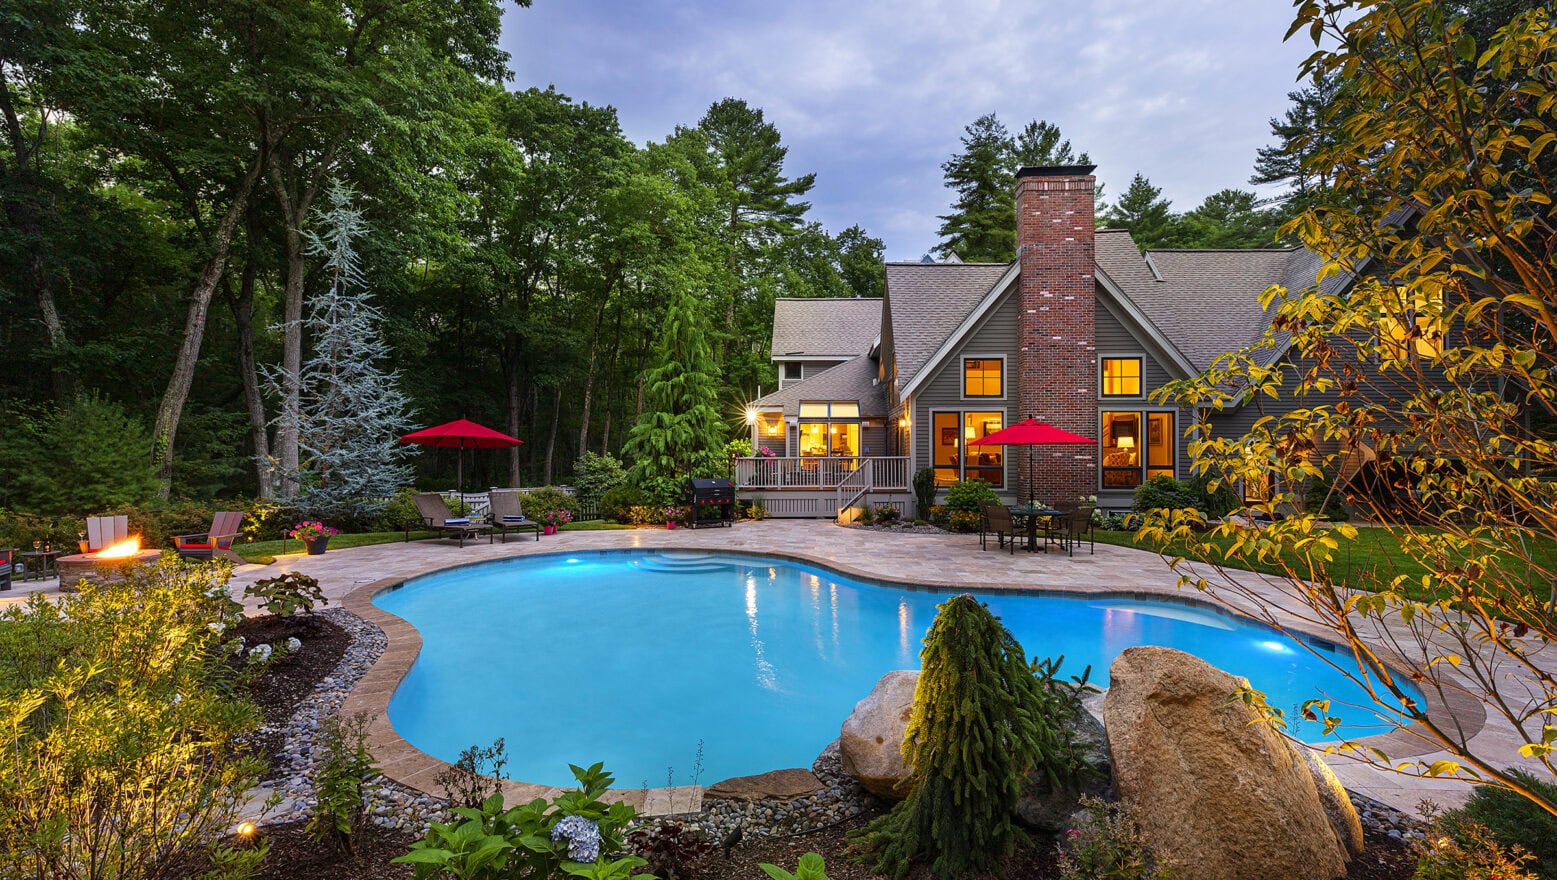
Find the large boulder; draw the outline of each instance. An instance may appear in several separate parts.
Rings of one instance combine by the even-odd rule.
[[[1066,725],[1070,733],[1082,747],[1084,770],[1078,778],[1069,784],[1052,785],[1044,774],[1034,770],[1025,781],[1016,808],[1019,821],[1036,830],[1058,833],[1072,826],[1071,818],[1080,808],[1080,797],[1087,796],[1108,799],[1112,789],[1112,768],[1108,740],[1101,716],[1100,693],[1093,693],[1086,698],[1083,709]],[[1090,710],[1097,705],[1097,714]]]
[[[899,799],[905,798],[909,791],[896,789],[897,784],[909,776],[911,768],[902,757],[901,746],[912,711],[919,674],[917,670],[899,670],[888,673],[879,680],[868,695],[858,703],[842,727],[839,744],[842,768],[871,793],[884,798]]]
[[[790,800],[815,793],[823,787],[821,782],[812,771],[800,768],[771,771],[753,776],[734,777],[716,783],[705,789],[708,796],[750,801],[768,799]]]
[[[1161,856],[1198,880],[1245,880],[1249,878],[1289,878],[1293,880],[1333,880],[1346,874],[1348,846],[1332,827],[1311,771],[1301,754],[1265,724],[1255,722],[1253,710],[1232,696],[1240,681],[1190,654],[1160,647],[1127,648],[1112,664],[1104,711],[1118,796],[1134,810],[1148,844]]]
[[[1333,830],[1345,845],[1350,855],[1355,857],[1364,851],[1364,832],[1361,820],[1346,791],[1331,769],[1314,750],[1299,746],[1298,750],[1314,780],[1321,804]]]

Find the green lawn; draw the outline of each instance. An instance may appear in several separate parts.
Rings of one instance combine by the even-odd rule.
[[[1387,583],[1396,576],[1405,575],[1418,585],[1423,574],[1431,574],[1431,569],[1409,553],[1396,537],[1384,528],[1359,528],[1356,540],[1348,540],[1337,532],[1332,535],[1341,546],[1325,570],[1338,583],[1360,589],[1367,589],[1381,582]],[[1136,541],[1134,531],[1096,531],[1097,542],[1122,546],[1135,547],[1156,552],[1159,548]],[[1557,544],[1546,542],[1534,555],[1549,569],[1557,564]],[[1280,575],[1285,572],[1274,562],[1249,561],[1246,567],[1258,572]],[[1232,538],[1212,537],[1212,542],[1224,550],[1232,545]],[[1543,596],[1549,586],[1542,584],[1535,589]],[[1176,552],[1170,550],[1170,555],[1184,555],[1181,549]],[[1296,560],[1296,555],[1287,555],[1288,560]],[[1240,559],[1240,564],[1229,568],[1245,566]]]
[[[293,539],[284,542],[280,540],[252,542],[234,545],[234,551],[248,562],[266,564],[273,562],[276,556],[284,554],[299,554],[304,551],[300,541]],[[331,550],[404,541],[405,532],[395,531],[334,535],[328,545]],[[566,531],[589,531],[634,528],[626,525],[596,520],[570,523],[561,528]],[[439,533],[424,530],[411,532],[412,540],[436,537]]]

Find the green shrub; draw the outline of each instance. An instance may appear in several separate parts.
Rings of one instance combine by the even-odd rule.
[[[895,523],[900,519],[901,513],[894,505],[888,504],[877,504],[874,510],[874,517],[877,522],[884,525],[889,525]]]
[[[453,807],[479,807],[490,797],[500,793],[503,780],[508,778],[504,771],[507,761],[504,737],[498,737],[490,747],[471,746],[461,752],[459,759],[446,770],[436,775],[433,780],[445,793],[445,797]]]
[[[599,501],[598,507],[602,516],[613,519],[620,523],[631,523],[630,508],[638,506],[647,506],[648,497],[636,487],[629,484],[624,484],[613,488],[604,493]]]
[[[1176,875],[1168,866],[1156,864],[1138,824],[1130,811],[1122,804],[1110,803],[1091,797],[1082,797],[1083,819],[1077,827],[1069,829],[1060,842],[1057,864],[1062,880],[1170,880]]]
[[[1169,476],[1156,476],[1148,480],[1134,491],[1133,511],[1140,512],[1165,508],[1176,509],[1194,507],[1198,508],[1199,500],[1188,484]]]
[[[946,515],[946,527],[960,533],[968,533],[979,530],[983,520],[982,513],[957,510],[951,510]]]
[[[425,524],[416,506],[414,496],[419,493],[412,487],[401,488],[385,506],[373,527],[373,531],[401,531],[420,528]]]
[[[1540,880],[1540,875],[1531,872],[1527,867],[1534,857],[1517,844],[1511,846],[1500,840],[1485,826],[1466,817],[1458,810],[1441,813],[1430,807],[1423,811],[1430,824],[1425,837],[1414,845],[1418,862],[1412,880]],[[1536,865],[1538,870],[1546,866]]]
[[[585,452],[574,464],[574,487],[580,500],[586,504],[599,501],[612,490],[626,483],[627,473],[622,463],[612,455],[590,452]]]
[[[257,708],[235,695],[246,692],[226,663],[235,644],[221,635],[242,613],[227,595],[227,567],[183,562],[170,556],[158,565],[129,567],[126,579],[108,584],[83,583],[80,594],[60,596],[58,605],[40,595],[0,613],[0,719],[0,752],[7,756],[0,768],[0,877],[92,877],[82,868],[111,853],[113,876],[122,880],[169,876],[177,866],[190,864],[226,833],[263,766],[242,742],[261,722]]]
[[[932,506],[934,505],[936,489],[934,468],[925,467],[915,472],[912,484],[916,502],[916,514],[919,519],[930,519]]]
[[[968,594],[943,602],[923,642],[922,670],[901,749],[906,763],[912,767],[909,796],[889,812],[850,837],[868,866],[901,880],[917,862],[928,862],[936,877],[951,878],[996,870],[1024,837],[1015,824],[1015,808],[1028,772],[1043,773],[1056,786],[1074,781],[1082,766],[1081,750],[1066,725],[1079,703],[1078,694],[1063,695],[1066,685],[1052,680],[1058,663],[1044,664],[1036,676],[1020,644],[983,603]]]
[[[1196,504],[1208,517],[1215,518],[1224,517],[1244,506],[1239,495],[1225,479],[1217,479],[1207,472],[1193,475],[1188,483],[1191,492],[1196,499]],[[1210,484],[1214,481],[1218,482],[1215,491],[1211,491]]]
[[[1304,512],[1336,522],[1344,522],[1349,518],[1342,492],[1338,489],[1332,491],[1333,483],[1329,477],[1321,476],[1309,480],[1304,488],[1302,506]]]
[[[951,512],[981,513],[981,505],[987,503],[999,503],[999,497],[988,482],[978,479],[972,479],[954,483],[948,488],[944,506]]]
[[[875,513],[869,505],[864,505],[860,507],[858,515],[855,522],[862,525],[872,525],[875,521]]]
[[[0,446],[0,471],[7,475],[0,492],[8,493],[10,506],[42,514],[78,516],[123,506],[143,504],[157,495],[158,479],[152,461],[152,440],[143,422],[127,414],[121,406],[95,393],[82,394],[63,408],[48,409],[39,414],[8,413],[4,441]]]
[[[270,614],[285,617],[312,612],[315,603],[328,604],[315,578],[295,572],[285,572],[278,576],[259,580],[244,589],[244,598],[256,598],[264,600],[260,605]]]
[[[1527,798],[1511,790],[1483,784],[1475,788],[1469,801],[1455,813],[1486,828],[1498,841],[1509,846],[1520,846],[1534,857],[1533,872],[1543,880],[1557,880],[1557,819]],[[1525,771],[1511,768],[1510,773],[1522,784],[1534,790],[1551,802],[1557,802],[1557,784],[1543,780]]]
[[[528,518],[538,521],[541,514],[547,511],[566,511],[575,519],[581,510],[578,498],[555,487],[547,486],[520,493],[521,509]]]
[[[626,523],[635,526],[642,526],[664,521],[663,515],[664,507],[653,505],[634,505],[628,508]]]
[[[506,880],[512,878],[555,880],[565,873],[593,880],[626,880],[632,870],[646,863],[636,856],[611,858],[624,850],[623,831],[636,816],[634,808],[620,802],[609,804],[600,801],[615,780],[598,763],[586,769],[570,765],[579,786],[549,802],[541,797],[521,806],[505,808],[502,794],[494,794],[479,806],[454,808],[458,821],[432,824],[425,838],[412,845],[411,852],[393,861],[412,865],[415,880],[452,876],[461,880]]]
[[[356,855],[356,838],[370,814],[365,797],[367,783],[378,771],[367,746],[367,729],[371,718],[363,713],[347,718],[332,715],[321,724],[319,747],[323,755],[314,773],[317,796],[314,814],[306,829],[320,842],[331,842],[345,855]]]

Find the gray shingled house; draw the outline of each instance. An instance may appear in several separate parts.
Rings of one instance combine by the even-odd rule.
[[[1186,479],[1188,412],[1150,402],[1148,395],[1167,381],[1198,374],[1221,355],[1257,341],[1270,324],[1258,296],[1274,283],[1297,288],[1313,285],[1322,260],[1304,248],[1140,251],[1126,230],[1094,229],[1092,166],[1021,169],[1017,190],[1019,258],[1008,264],[897,262],[886,264],[886,292],[882,299],[783,299],[775,307],[771,356],[780,376],[780,389],[749,404],[753,445],[772,453],[737,462],[737,485],[743,497],[758,499],[775,516],[834,516],[850,505],[890,503],[910,512],[912,472],[930,466],[940,487],[973,477],[986,479],[1006,498],[1028,497],[1029,467],[1036,471],[1031,493],[1049,502],[1096,494],[1101,508],[1129,508],[1135,487],[1159,473]],[[974,446],[971,441],[1031,416],[1095,440],[1086,446],[1040,447],[1029,449]],[[1243,431],[1253,412],[1220,413],[1217,431]],[[1330,278],[1325,286],[1346,284],[1347,278]]]

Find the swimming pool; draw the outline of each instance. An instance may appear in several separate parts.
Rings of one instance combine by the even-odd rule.
[[[423,650],[389,703],[388,717],[400,735],[426,753],[452,763],[466,747],[505,738],[511,778],[548,785],[571,784],[567,765],[603,761],[622,787],[699,784],[786,767],[806,767],[837,734],[843,721],[885,671],[919,667],[918,652],[937,605],[954,592],[862,582],[819,567],[759,556],[664,551],[598,551],[569,555],[549,554],[488,562],[423,576],[376,596],[373,604],[410,622],[422,633]],[[974,591],[1018,638],[1029,656],[1064,656],[1066,676],[1092,665],[1091,681],[1106,687],[1109,662],[1127,647],[1152,643],[1186,650],[1264,690],[1273,705],[1289,710],[1322,694],[1338,702],[1368,703],[1360,690],[1305,649],[1273,630],[1203,606],[1156,599]],[[1317,724],[1295,731],[1317,740]],[[1383,731],[1347,726],[1350,736]]]

